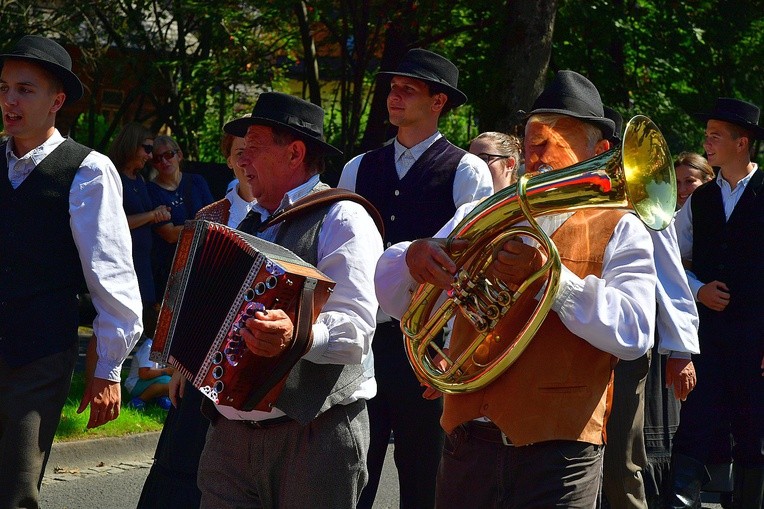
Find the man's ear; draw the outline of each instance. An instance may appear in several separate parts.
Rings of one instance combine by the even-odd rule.
[[[64,92],[59,92],[54,95],[54,101],[50,109],[50,113],[55,113],[60,110],[63,106],[66,100],[66,96]]]
[[[301,140],[295,140],[289,144],[288,150],[288,154],[290,165],[296,167],[300,165],[304,162],[307,152],[307,147],[305,143]]]
[[[448,98],[445,93],[438,93],[433,96],[433,101],[432,108],[434,111],[441,112],[445,106],[447,102]]]
[[[595,155],[598,155],[605,152],[611,148],[612,148],[612,145],[610,141],[605,139],[601,139],[595,146],[595,150],[594,151]]]

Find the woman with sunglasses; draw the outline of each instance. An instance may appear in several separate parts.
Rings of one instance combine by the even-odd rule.
[[[157,173],[153,180],[148,184],[148,191],[154,206],[165,205],[169,210],[171,218],[154,226],[155,239],[153,252],[154,268],[157,302],[162,300],[177,242],[186,220],[194,219],[195,214],[203,207],[214,201],[208,185],[201,175],[182,172],[180,166],[183,159],[183,154],[175,140],[169,136],[161,135],[154,138],[152,163]]]
[[[518,176],[517,172],[520,161],[521,149],[521,142],[519,138],[513,135],[497,132],[485,132],[480,134],[470,142],[468,151],[476,155],[486,163],[492,175],[494,193],[516,182]]]
[[[157,301],[151,262],[152,240],[151,225],[171,219],[169,209],[164,205],[153,205],[148,193],[146,182],[141,174],[141,170],[151,158],[153,147],[153,134],[142,125],[136,122],[132,122],[125,125],[117,135],[109,148],[108,155],[120,173],[123,189],[123,205],[132,237],[132,255],[144,309],[143,317],[145,334],[152,337],[157,315],[156,305]]]

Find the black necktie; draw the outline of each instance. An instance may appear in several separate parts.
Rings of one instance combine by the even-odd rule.
[[[245,233],[255,236],[257,236],[258,230],[262,223],[261,215],[258,211],[254,210],[250,210],[243,220],[238,224],[237,229]]]

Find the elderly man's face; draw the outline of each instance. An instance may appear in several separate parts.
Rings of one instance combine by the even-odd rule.
[[[297,172],[297,167],[294,163],[294,142],[281,146],[274,141],[271,127],[259,125],[253,125],[248,128],[245,138],[245,149],[238,162],[243,167],[247,180],[246,184],[250,186],[253,195],[260,205],[272,212],[276,210],[286,192],[305,181],[303,172]]]
[[[555,171],[590,158],[597,154],[602,142],[595,147],[590,148],[582,121],[569,117],[562,117],[555,122],[554,126],[532,119],[526,125],[524,146],[526,165],[526,172],[537,172],[542,165],[550,165]]]

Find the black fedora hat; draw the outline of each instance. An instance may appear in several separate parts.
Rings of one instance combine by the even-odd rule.
[[[610,138],[610,141],[617,144],[622,143],[621,134],[623,126],[623,118],[620,113],[613,109],[603,104],[603,110],[604,116],[614,122],[614,130],[613,134]]]
[[[754,135],[756,139],[764,139],[764,127],[759,126],[760,110],[758,106],[742,100],[731,98],[717,98],[713,110],[709,113],[698,113],[693,116],[702,121],[715,120],[719,120],[735,124],[751,131]]]
[[[427,50],[416,48],[408,51],[400,62],[395,71],[379,71],[378,76],[390,77],[395,76],[403,76],[418,79],[434,85],[446,94],[452,108],[464,104],[467,100],[467,96],[457,88],[459,72],[456,66],[443,56]]]
[[[562,70],[557,73],[552,81],[539,96],[534,103],[530,115],[545,113],[559,114],[569,116],[597,126],[602,131],[604,139],[611,139],[615,131],[615,124],[613,120],[605,117],[603,105],[599,92],[592,82],[578,73],[568,70]]]
[[[286,128],[303,141],[328,155],[342,155],[341,151],[324,141],[323,131],[324,111],[321,107],[292,95],[276,92],[263,92],[258,98],[250,117],[239,118],[224,125],[224,131],[235,136],[244,137],[250,125],[259,125]]]
[[[0,59],[19,59],[34,63],[44,68],[61,80],[66,98],[65,102],[69,103],[79,100],[83,94],[83,87],[81,81],[72,71],[72,61],[68,52],[59,44],[51,39],[35,35],[28,35],[21,38],[8,53],[0,54]]]

